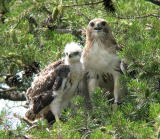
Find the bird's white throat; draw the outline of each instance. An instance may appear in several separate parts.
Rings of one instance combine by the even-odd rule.
[[[112,72],[111,70],[116,66],[119,60],[118,56],[117,56],[114,54],[108,52],[105,48],[105,44],[104,44],[99,40],[95,41],[94,41],[92,45],[89,49],[90,49],[87,54],[83,55],[82,58],[82,62],[84,65],[85,69],[99,72]]]

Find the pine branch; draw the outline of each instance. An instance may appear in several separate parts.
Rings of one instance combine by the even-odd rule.
[[[160,18],[160,15],[151,14],[147,14],[149,15],[137,16],[124,17],[117,15],[119,16],[112,16],[119,19],[125,19],[129,20],[136,19],[140,19],[144,18],[153,17]]]
[[[57,3],[55,2],[44,2],[40,3],[35,0],[34,3],[35,5],[29,8],[17,16],[13,18],[9,18],[8,20],[10,21],[20,19],[30,12],[31,11],[36,7],[39,8],[43,7],[44,9],[44,5],[50,4],[53,5],[57,5]],[[103,0],[99,0],[101,1],[86,3],[82,4],[78,4],[66,5],[62,5],[62,7],[71,7],[82,6],[86,6],[98,4],[103,3]],[[45,11],[49,13],[51,12],[49,11]]]
[[[103,3],[104,0],[99,0],[101,1],[87,3],[82,4],[78,4],[66,5],[62,5],[62,7],[71,7],[82,6],[86,6],[98,4]],[[53,2],[51,2],[51,4],[56,4]]]
[[[17,88],[16,87],[8,88],[10,89],[5,89],[1,87],[0,89],[4,89],[0,91],[0,98],[6,99],[14,101],[25,101],[26,99],[24,93],[16,92]]]

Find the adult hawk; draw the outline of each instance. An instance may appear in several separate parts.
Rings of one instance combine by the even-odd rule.
[[[117,103],[120,101],[120,98],[123,93],[123,91],[120,86],[119,81],[119,76],[120,76],[122,72],[121,67],[121,61],[119,57],[118,57],[116,53],[119,48],[119,47],[116,42],[116,41],[112,35],[111,29],[110,28],[107,22],[103,19],[99,18],[95,18],[89,22],[86,32],[86,44],[82,54],[82,58],[81,60],[83,64],[86,71],[89,72],[89,87],[92,91],[96,86],[98,86],[102,88],[106,90],[104,91],[109,91],[114,94],[114,102]]]

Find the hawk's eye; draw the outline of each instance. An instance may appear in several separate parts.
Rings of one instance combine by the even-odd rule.
[[[77,55],[79,55],[79,52],[74,52],[73,54],[76,56]]]
[[[80,54],[79,52],[74,52],[70,54],[69,53],[69,58],[71,58]]]
[[[100,23],[104,26],[107,24],[105,23],[107,22],[103,21]]]
[[[94,23],[92,21],[90,24],[91,27],[94,27]]]

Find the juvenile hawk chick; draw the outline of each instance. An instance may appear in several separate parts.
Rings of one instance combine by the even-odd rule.
[[[71,43],[66,45],[64,52],[65,54],[65,58],[66,59],[57,61],[49,65],[37,75],[33,82],[31,86],[27,91],[26,97],[30,104],[30,109],[26,112],[25,116],[28,120],[33,121],[38,118],[42,117],[47,119],[48,121],[49,122],[54,119],[54,115],[56,119],[58,122],[59,118],[61,112],[68,104],[71,99],[74,95],[75,91],[77,88],[78,84],[83,77],[82,64],[81,66],[80,59],[82,50],[80,46],[73,42]]]

